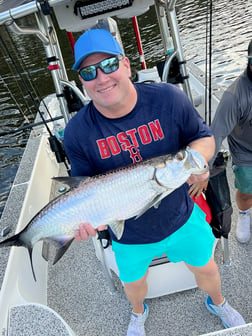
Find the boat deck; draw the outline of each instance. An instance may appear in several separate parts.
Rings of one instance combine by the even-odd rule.
[[[79,243],[75,241],[62,259],[55,266],[50,266],[48,286],[48,305],[61,315],[75,332],[80,336],[88,335],[93,336],[99,335],[112,336],[124,335],[127,329],[131,308],[125,296],[120,282],[115,275],[117,291],[114,295],[110,293],[108,284],[100,263],[95,255],[92,241]],[[207,294],[198,289],[195,289],[146,300],[150,310],[149,317],[146,322],[146,335],[173,336],[191,336],[205,334],[223,329],[222,325],[218,318],[210,314],[203,305]],[[233,176],[229,162],[228,172],[234,211],[232,220],[233,224],[229,239],[230,254],[231,262],[230,266],[223,265],[223,255],[220,241],[217,245],[215,252],[215,258],[219,266],[222,280],[223,293],[232,306],[240,311],[247,323],[251,322],[252,303],[248,292],[251,287],[252,268],[247,266],[252,256],[252,242],[245,244],[240,244],[235,240],[234,229],[237,216],[237,209],[234,201],[235,191],[233,187]],[[243,329],[229,331],[226,335],[252,335],[251,326]]]

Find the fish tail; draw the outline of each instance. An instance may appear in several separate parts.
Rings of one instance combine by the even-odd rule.
[[[33,265],[32,258],[32,253],[33,249],[32,245],[26,242],[22,239],[22,232],[19,233],[14,235],[1,242],[0,243],[0,248],[2,247],[21,246],[27,248],[31,265],[31,267],[34,279],[36,282],[36,278]]]
[[[32,257],[32,253],[33,249],[32,246],[27,247],[26,245],[27,248],[28,250],[30,261],[32,272],[35,282],[36,282],[36,278],[34,269],[33,264]]]
[[[4,241],[0,242],[0,247],[18,246],[25,246],[25,245],[21,237],[20,238],[20,234],[15,234],[15,235],[10,237],[10,238],[5,239]]]

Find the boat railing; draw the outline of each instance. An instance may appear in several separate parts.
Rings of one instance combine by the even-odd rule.
[[[15,19],[21,18],[27,16],[36,12],[40,9],[39,8],[37,4],[37,1],[32,1],[32,2],[22,5],[0,13],[0,25],[6,24],[9,21]]]

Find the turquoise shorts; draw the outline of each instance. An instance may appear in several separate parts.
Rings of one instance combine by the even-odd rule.
[[[243,167],[234,165],[233,168],[233,169],[235,176],[235,186],[239,191],[243,193],[252,194],[252,167],[244,166]]]
[[[183,261],[190,265],[200,267],[206,265],[212,256],[215,239],[210,226],[205,220],[206,214],[195,204],[192,214],[186,223],[179,229],[171,235],[160,242],[148,244],[122,244],[112,241],[112,248],[115,253],[116,262],[119,270],[119,276],[122,282],[131,282],[139,280],[145,275],[152,260],[156,257],[160,257],[165,253],[170,261],[175,263]]]

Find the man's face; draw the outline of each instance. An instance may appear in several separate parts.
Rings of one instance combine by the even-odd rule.
[[[89,97],[93,100],[94,104],[99,111],[102,112],[105,110],[114,110],[118,106],[123,103],[127,101],[127,95],[129,88],[131,72],[128,58],[124,57],[123,59],[119,61],[119,69],[109,74],[105,74],[101,69],[97,68],[97,74],[96,78],[90,81],[86,81],[79,77],[85,87]],[[96,64],[108,58],[113,57],[113,55],[102,53],[96,53],[86,57],[81,64],[80,69],[87,66],[91,65]]]

